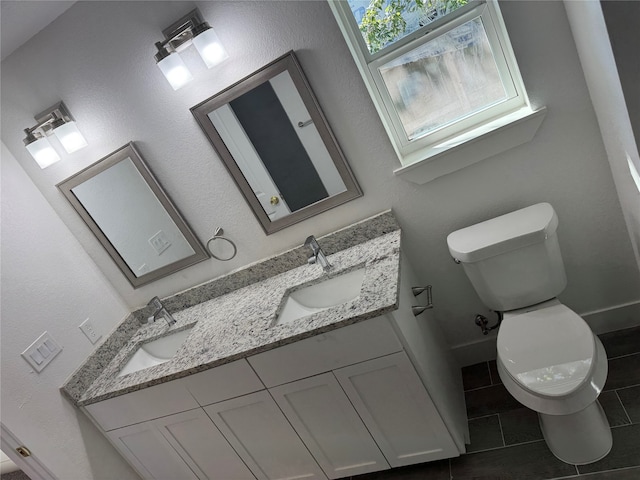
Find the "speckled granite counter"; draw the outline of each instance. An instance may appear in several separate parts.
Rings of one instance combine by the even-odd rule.
[[[386,228],[392,231],[361,243],[328,256],[334,268],[326,274],[319,265],[302,265],[202,302],[193,304],[179,311],[170,308],[177,323],[170,328],[162,321],[140,327],[103,367],[95,380],[81,391],[76,384],[74,392],[69,386],[72,379],[62,387],[63,393],[77,406],[86,405],[192,374],[289,343],[353,323],[381,315],[397,308],[399,275],[400,233],[394,219]],[[275,324],[279,310],[289,290],[303,287],[352,270],[365,265],[365,274],[360,294],[356,299],[314,314],[292,323]],[[119,377],[118,373],[141,344],[174,332],[191,327],[191,333],[173,358],[162,364]]]

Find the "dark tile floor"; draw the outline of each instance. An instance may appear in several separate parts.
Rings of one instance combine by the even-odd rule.
[[[12,472],[0,474],[0,480],[30,480],[30,479],[25,473],[20,470]]]
[[[456,458],[355,477],[351,480],[547,480],[555,479],[606,480],[640,480],[640,327],[605,334],[600,336],[609,357],[609,372],[605,389],[599,398],[612,427],[613,447],[609,455],[599,462],[581,466],[569,465],[555,458],[546,445],[539,427],[536,413],[522,406],[511,397],[503,386],[497,373],[495,360],[463,368],[463,378],[471,441],[466,454]]]

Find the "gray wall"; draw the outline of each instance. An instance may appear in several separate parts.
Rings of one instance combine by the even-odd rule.
[[[85,415],[75,408],[60,395],[58,389],[77,367],[92,352],[93,347],[76,326],[89,316],[99,332],[106,336],[127,314],[126,305],[90,259],[84,250],[55,213],[3,143],[1,169],[2,231],[1,256],[2,260],[0,361],[1,393],[1,421],[58,479],[113,479],[132,480],[138,477]],[[46,330],[64,349],[41,373],[35,373],[19,354]]]
[[[638,58],[638,47],[640,40],[640,2],[629,0],[623,1],[607,0],[601,2],[602,9],[618,71],[636,141],[640,138],[640,87],[640,62]]]

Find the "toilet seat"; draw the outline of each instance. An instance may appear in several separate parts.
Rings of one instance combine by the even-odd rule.
[[[497,341],[498,354],[506,370],[515,381],[534,393],[549,396],[559,396],[568,394],[578,388],[591,373],[595,351],[595,341],[593,333],[585,321],[573,311],[556,300],[535,306],[506,313],[500,329]]]
[[[570,309],[555,299],[529,308],[506,312],[498,334],[497,363],[499,375],[508,391],[522,404],[538,412],[553,415],[562,415],[577,412],[596,400],[604,385],[607,374],[606,353],[601,343],[583,319]]]

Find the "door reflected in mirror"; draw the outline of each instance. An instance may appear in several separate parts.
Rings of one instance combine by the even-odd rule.
[[[220,93],[192,108],[192,112],[236,182],[267,234],[274,232],[362,195],[361,191],[324,117],[292,51],[283,56]]]
[[[143,285],[207,258],[206,252],[179,214],[138,154],[132,142],[59,184],[58,187],[76,210],[134,287]]]

